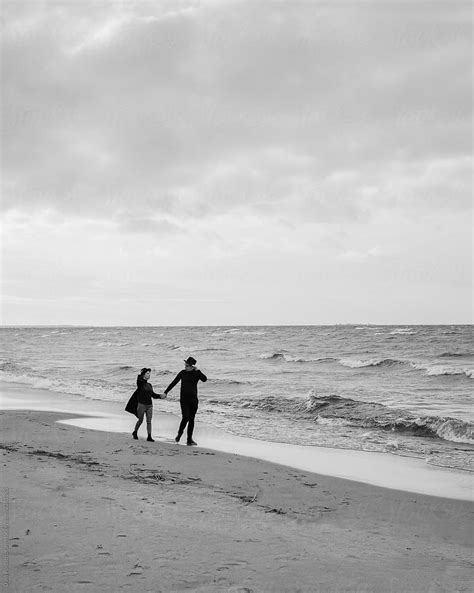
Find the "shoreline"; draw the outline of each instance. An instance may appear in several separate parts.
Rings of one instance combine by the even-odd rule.
[[[401,491],[460,500],[474,501],[474,476],[467,471],[463,472],[431,466],[418,459],[378,452],[369,452],[346,449],[296,445],[258,440],[231,434],[197,420],[195,431],[195,436],[201,448],[249,457],[300,470]],[[88,400],[80,396],[30,388],[22,384],[0,383],[1,400],[0,410],[16,409],[49,411],[73,415],[70,419],[58,419],[59,423],[98,431],[130,434],[136,417],[124,412],[122,403],[102,400]],[[153,435],[158,442],[173,442],[179,417],[159,411],[159,400],[156,401],[153,423]],[[88,410],[80,409],[84,403],[88,403]],[[141,431],[145,430],[142,424]]]
[[[470,502],[415,494],[307,472],[244,456],[162,442],[134,441],[119,433],[90,430],[57,421],[72,419],[73,414],[26,410],[0,412],[2,477],[9,519],[4,526],[7,564],[2,576],[9,582],[11,593],[49,591],[102,591],[115,593],[136,588],[148,592],[239,593],[408,593],[468,593],[471,584],[472,506]]]

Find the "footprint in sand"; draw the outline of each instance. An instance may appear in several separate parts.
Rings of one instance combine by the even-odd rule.
[[[21,565],[28,568],[30,567],[34,569],[35,568],[37,563],[36,562],[35,560],[29,560],[31,561],[26,561]]]
[[[141,575],[143,574],[143,570],[149,568],[149,566],[142,566],[138,563],[136,563],[133,568],[128,575],[129,576]]]

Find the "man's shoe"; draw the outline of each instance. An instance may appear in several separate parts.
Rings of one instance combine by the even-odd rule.
[[[196,446],[197,444],[194,440],[190,439],[192,440],[188,440],[187,443],[188,446]]]
[[[132,432],[133,439],[138,440],[138,436],[136,431]]]
[[[153,438],[152,439],[151,435],[148,435],[147,440],[147,441],[151,442],[155,442]]]
[[[178,434],[175,438],[175,442],[179,443],[178,442],[180,441],[181,435]]]

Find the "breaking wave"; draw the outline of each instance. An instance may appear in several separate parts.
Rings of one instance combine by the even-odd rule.
[[[397,365],[402,365],[406,363],[400,360],[387,358],[381,359],[372,359],[366,360],[352,359],[340,359],[338,362],[343,366],[351,368],[378,367],[391,367]]]
[[[412,329],[414,328],[396,328],[389,332],[391,336],[392,335],[402,335],[400,336],[409,335],[415,335],[417,332]]]
[[[259,359],[271,361],[293,363],[321,363],[336,362],[342,366],[347,368],[354,369],[377,368],[382,369],[399,367],[411,371],[420,371],[429,376],[446,376],[461,377],[470,379],[474,379],[474,368],[462,368],[458,366],[449,366],[436,363],[423,363],[393,358],[371,358],[367,359],[351,358],[343,358],[339,359],[331,357],[322,357],[308,358],[291,355],[283,351],[281,352],[273,352],[263,353],[258,356]],[[459,356],[457,355],[449,354],[449,356]]]
[[[473,380],[474,376],[474,369],[464,369],[457,367],[440,365],[436,364],[410,363],[411,366],[416,370],[420,370],[424,371],[426,375],[433,376],[463,376]]]
[[[438,416],[418,416],[407,410],[390,408],[382,404],[355,400],[334,395],[318,397],[314,392],[310,392],[305,399],[294,399],[271,396],[264,397],[260,399],[222,400],[211,400],[210,403],[260,411],[268,413],[282,414],[293,419],[299,418],[313,421],[318,424],[341,426],[350,426],[363,429],[375,429],[415,436],[431,438],[439,438],[450,441],[474,445],[474,425],[469,422],[454,418]]]
[[[0,380],[9,383],[16,383],[26,385],[34,389],[42,389],[62,393],[66,393],[74,395],[81,395],[89,399],[122,400],[123,394],[135,389],[135,378],[140,369],[127,365],[116,366],[108,372],[104,372],[101,377],[88,377],[80,379],[70,379],[54,373],[48,374],[44,371],[40,373],[31,367],[19,365],[12,362],[5,362],[0,364]],[[152,371],[152,384],[158,381],[158,376],[174,375],[174,371],[157,369]],[[125,375],[128,380],[123,380]]]
[[[337,359],[330,357],[308,358],[294,356],[280,352],[276,352],[274,353],[264,353],[259,355],[259,358],[265,360],[283,360],[287,362],[296,362],[300,363],[309,362],[333,362],[337,360]]]

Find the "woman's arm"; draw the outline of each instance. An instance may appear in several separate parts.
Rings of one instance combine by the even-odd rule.
[[[151,397],[154,399],[166,399],[167,397],[168,396],[164,393],[160,394],[153,391],[152,392]]]

